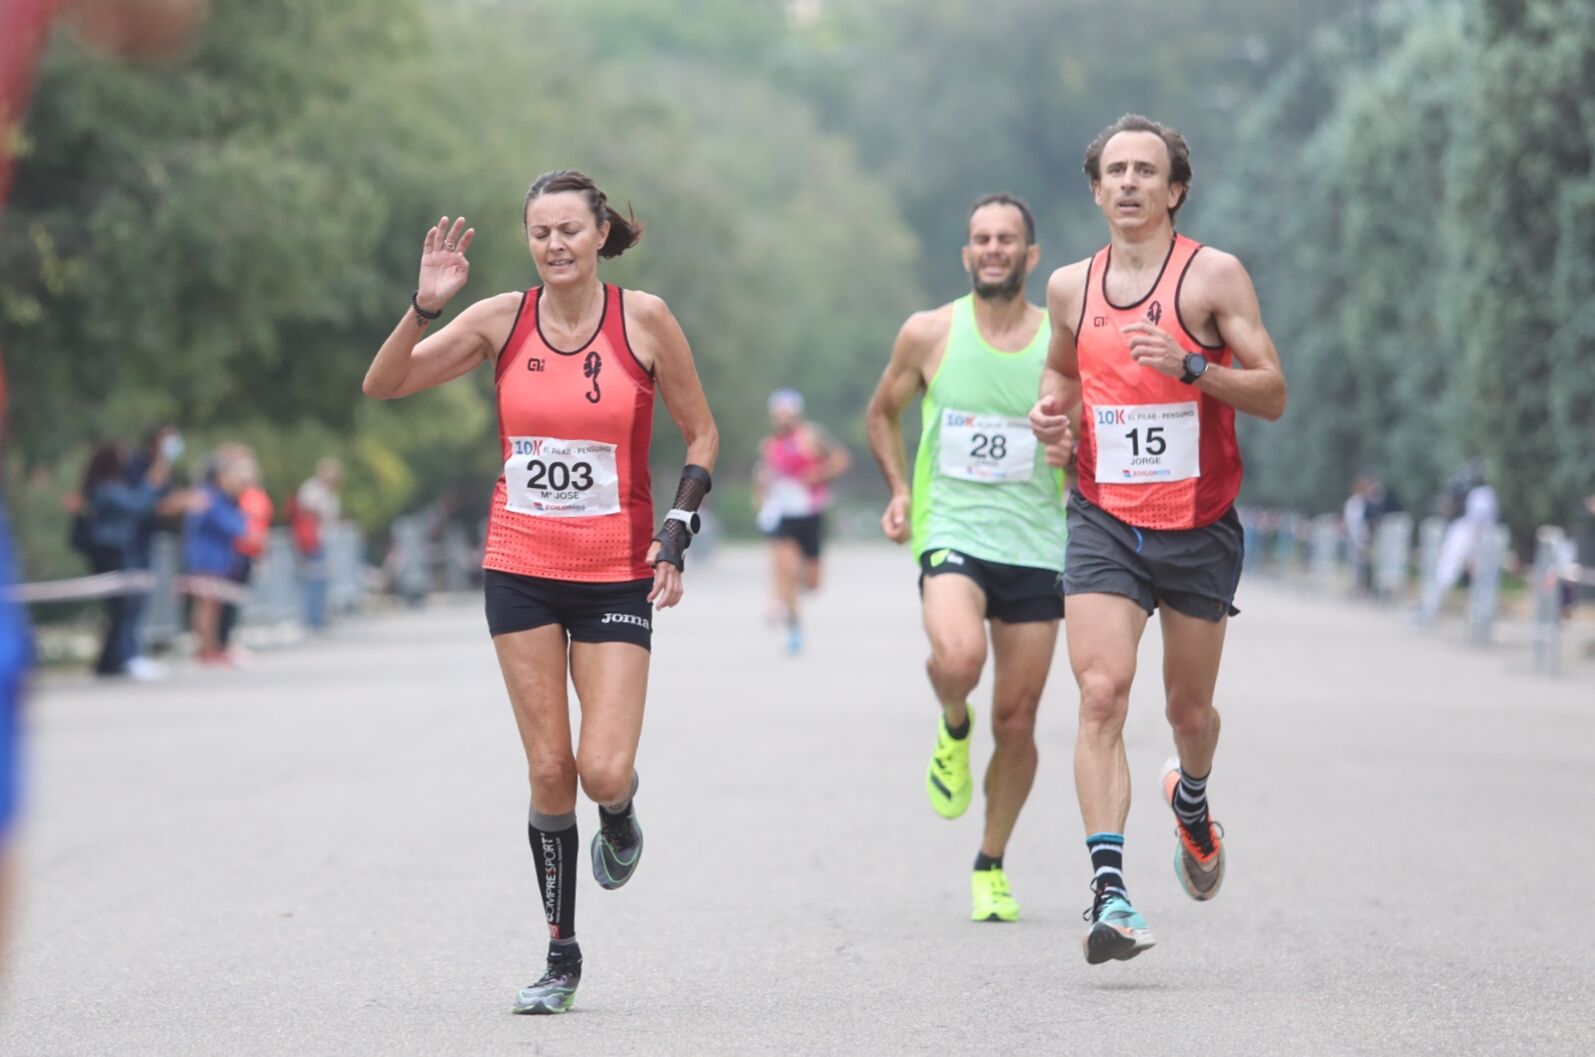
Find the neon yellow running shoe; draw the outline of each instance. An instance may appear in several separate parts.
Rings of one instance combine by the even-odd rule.
[[[926,788],[933,809],[944,818],[955,819],[961,816],[968,807],[972,797],[972,785],[969,766],[969,734],[962,739],[955,739],[949,734],[944,715],[938,722],[938,740],[927,771]],[[974,719],[973,709],[969,709],[969,726],[972,735]]]
[[[993,867],[987,870],[974,870],[971,880],[972,901],[973,905],[972,920],[982,922],[993,921],[1014,922],[1020,918],[1020,906],[1011,894],[1005,872],[999,867]]]

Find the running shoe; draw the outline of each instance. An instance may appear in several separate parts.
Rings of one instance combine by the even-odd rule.
[[[971,885],[973,909],[972,920],[981,922],[994,921],[1014,922],[1020,918],[1020,906],[1011,894],[1005,872],[999,867],[993,867],[987,870],[977,870],[972,873]]]
[[[962,815],[968,807],[972,797],[972,785],[969,766],[969,734],[962,739],[955,739],[949,734],[944,715],[938,722],[938,739],[927,771],[926,788],[933,809],[944,818],[955,819]],[[970,734],[973,729],[973,709],[969,709]]]
[[[785,651],[788,656],[796,656],[802,652],[804,641],[803,633],[800,625],[794,622],[788,626],[785,642]]]
[[[550,961],[543,976],[517,993],[513,1012],[517,1014],[532,1014],[536,1015],[564,1013],[571,1008],[581,975],[581,959],[577,957],[566,961]]]
[[[1186,893],[1195,901],[1208,901],[1216,895],[1224,879],[1225,855],[1222,841],[1223,827],[1209,819],[1200,833],[1193,833],[1176,817],[1177,846],[1174,858],[1175,873]],[[1178,762],[1171,758],[1164,763],[1162,781],[1165,800],[1172,809],[1181,774]]]
[[[594,877],[598,884],[606,890],[618,889],[628,881],[639,864],[643,846],[643,834],[637,821],[634,804],[622,815],[612,815],[601,810],[599,814],[599,826],[591,841],[591,855]]]
[[[1092,886],[1096,894],[1092,906],[1081,915],[1092,926],[1081,941],[1088,964],[1100,964],[1109,960],[1129,960],[1155,945],[1156,941],[1143,918],[1124,897],[1116,892],[1110,893]]]

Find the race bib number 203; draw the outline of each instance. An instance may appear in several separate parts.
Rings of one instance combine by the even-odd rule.
[[[506,510],[542,517],[586,517],[601,516],[620,512],[616,445],[593,441],[540,437],[511,437],[510,454],[505,463]]]

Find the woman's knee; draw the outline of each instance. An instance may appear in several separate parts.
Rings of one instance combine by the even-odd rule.
[[[631,791],[633,775],[633,764],[631,759],[611,756],[583,760],[580,765],[580,779],[583,790],[589,799],[598,804],[614,804],[626,799]]]
[[[541,808],[547,806],[558,807],[573,799],[577,783],[577,769],[575,761],[568,754],[533,759],[529,765],[530,781],[533,803]]]

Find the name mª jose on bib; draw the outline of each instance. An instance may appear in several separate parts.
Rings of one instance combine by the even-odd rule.
[[[541,517],[590,517],[614,514],[621,511],[616,451],[616,445],[602,442],[545,437],[510,437],[510,454],[505,463],[506,510]]]

